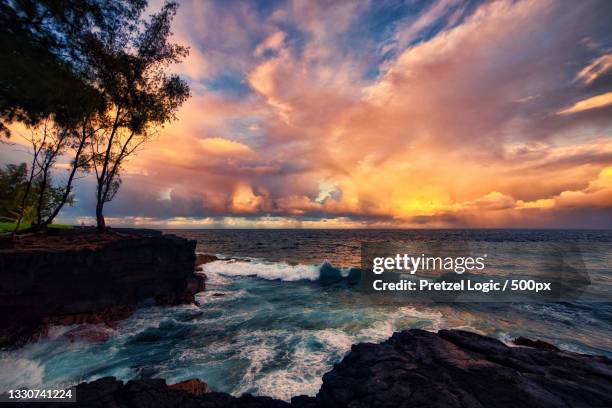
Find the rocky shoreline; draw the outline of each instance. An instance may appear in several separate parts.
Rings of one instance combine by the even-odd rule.
[[[345,358],[323,377],[323,383],[316,397],[301,396],[293,398],[290,403],[266,397],[246,395],[235,397],[225,393],[211,392],[203,381],[193,380],[168,386],[163,379],[142,379],[123,382],[109,376],[76,387],[77,402],[72,406],[85,407],[240,407],[244,408],[283,407],[311,408],[320,407],[347,407],[356,408],[379,407],[453,407],[458,408],[515,407],[546,408],[579,407],[612,407],[612,360],[605,357],[585,355],[555,349],[546,343],[522,339],[517,342],[528,342],[535,347],[509,347],[496,339],[461,330],[442,330],[436,333],[414,329],[396,333],[381,344],[365,343],[354,345]],[[46,405],[62,407],[62,403]]]
[[[20,345],[45,336],[50,325],[101,324],[111,325],[115,321],[127,318],[134,312],[137,303],[152,297],[159,305],[174,305],[195,302],[194,294],[203,290],[205,277],[194,273],[196,242],[172,235],[165,235],[155,230],[114,230],[100,235],[92,230],[76,228],[75,229],[56,231],[52,234],[34,234],[21,237],[0,249],[0,346]]]
[[[262,396],[243,395],[239,397],[212,391],[204,381],[193,379],[169,385],[162,379],[136,379],[125,383],[110,376],[76,386],[77,407],[333,407],[445,407],[468,408],[499,407],[611,407],[612,401],[612,360],[605,357],[585,355],[562,350],[545,342],[520,337],[513,342],[520,347],[510,347],[495,339],[460,330],[442,330],[437,333],[414,329],[398,332],[381,344],[363,343],[352,346],[351,351],[322,378],[322,385],[316,397],[298,396],[288,402]],[[80,325],[66,334],[67,338],[88,338],[102,342],[108,334],[104,328],[132,315],[138,302],[153,298],[160,306],[195,302],[195,293],[204,290],[205,276],[195,273],[195,266],[216,260],[214,255],[195,254],[196,242],[150,230],[124,230],[102,235],[79,229],[50,236],[26,237],[0,250],[0,345],[19,345],[43,336],[50,325]],[[64,403],[48,403],[41,405],[62,407]],[[39,407],[42,403],[24,404]]]

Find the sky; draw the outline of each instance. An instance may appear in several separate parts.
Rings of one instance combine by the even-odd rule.
[[[612,2],[528,0],[479,2],[454,0],[406,1],[186,1],[182,1],[173,25],[174,41],[190,47],[190,56],[173,69],[189,82],[192,96],[178,112],[178,119],[161,129],[157,137],[127,163],[120,192],[106,208],[108,225],[174,228],[612,228]],[[95,203],[91,176],[78,181],[75,206],[61,213],[60,221],[92,224]],[[19,161],[22,153],[1,146],[0,161]]]

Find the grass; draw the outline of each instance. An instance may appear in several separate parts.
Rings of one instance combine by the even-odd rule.
[[[9,233],[14,231],[16,223],[14,222],[0,222],[0,233]],[[30,223],[21,223],[20,228],[18,229],[22,230],[30,227]]]
[[[9,233],[13,232],[15,228],[16,224],[15,222],[0,222],[0,234]],[[72,226],[63,224],[52,224],[48,226],[48,228],[67,229],[72,228]],[[19,230],[23,230],[28,228],[32,225],[29,223],[21,223]]]

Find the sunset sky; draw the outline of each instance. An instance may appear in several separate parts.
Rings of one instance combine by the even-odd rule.
[[[175,41],[190,47],[190,56],[174,69],[189,81],[193,95],[179,111],[178,120],[162,129],[158,137],[128,163],[118,197],[105,209],[109,224],[160,227],[411,227],[423,228],[484,227],[612,227],[612,1],[563,1],[531,0],[480,2],[449,0],[427,1],[182,1],[173,26]],[[63,213],[60,221],[91,223],[95,203],[93,180],[84,178],[77,185],[77,204]],[[26,159],[17,149],[2,148],[2,161]]]

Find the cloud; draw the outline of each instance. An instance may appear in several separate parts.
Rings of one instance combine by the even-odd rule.
[[[564,191],[554,198],[555,202],[555,206],[572,208],[579,207],[585,207],[590,208],[595,207],[608,208],[612,207],[612,167],[607,167],[601,171],[597,178],[589,183],[585,189],[577,191]]]
[[[576,79],[581,81],[588,85],[594,82],[598,79],[612,70],[612,54],[607,54],[599,57],[594,60],[587,66],[578,72]]]
[[[612,122],[608,107],[612,102],[609,84],[610,54],[602,45],[612,40],[608,19],[612,8],[609,2],[566,3],[544,0],[504,0],[474,4],[458,1],[440,0],[392,21],[385,20],[387,3],[310,1],[271,3],[186,1],[180,7],[175,29],[177,39],[191,46],[193,54],[178,68],[197,91],[179,113],[179,119],[162,130],[158,138],[127,164],[122,191],[107,209],[112,216],[166,225],[297,226],[544,226],[575,225],[587,213],[602,215],[610,208],[608,170],[612,164]]]
[[[244,144],[234,141],[218,137],[212,137],[199,140],[200,145],[205,153],[209,155],[228,156],[255,156],[256,154],[251,148]]]
[[[487,211],[492,210],[503,210],[507,209],[514,208],[515,204],[515,199],[509,196],[496,191],[494,191],[489,193],[482,197],[459,206],[462,208],[473,208],[479,210],[483,210]]]
[[[612,92],[608,92],[603,94],[597,95],[577,102],[570,107],[562,110],[557,113],[559,114],[570,114],[584,111],[603,107],[612,105]]]
[[[277,51],[281,48],[286,37],[285,33],[281,31],[277,31],[272,34],[268,36],[265,40],[256,47],[254,52],[255,56],[259,57],[263,55],[267,51]]]
[[[419,36],[422,32],[430,29],[432,25],[438,22],[443,18],[447,16],[454,11],[457,11],[457,6],[461,5],[459,0],[436,0],[438,1],[431,2],[428,8],[421,13],[415,21],[405,25],[402,29],[398,30],[394,36],[395,45],[398,49],[403,50]],[[455,18],[451,18],[450,21],[453,22]]]

